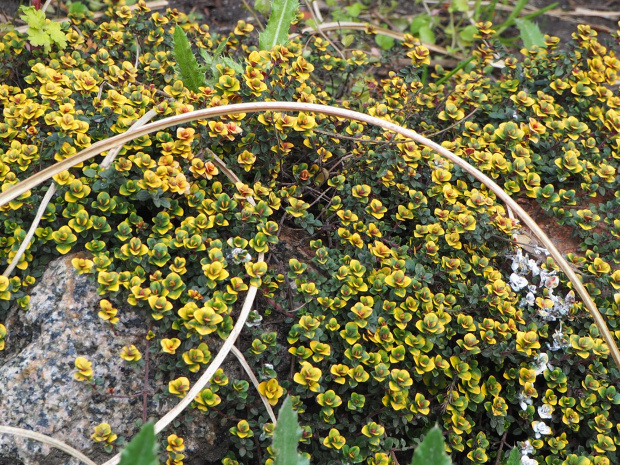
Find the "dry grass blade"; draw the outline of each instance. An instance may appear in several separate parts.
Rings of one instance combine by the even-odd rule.
[[[259,383],[251,368],[247,362],[242,352],[234,345],[231,350],[231,351],[237,358],[240,363],[243,367],[259,394],[262,401],[274,425],[277,421],[276,417],[267,398],[262,395],[258,389]]]
[[[59,449],[89,465],[98,465],[80,452],[72,447],[58,440],[34,431],[27,430],[20,428],[5,426],[0,426],[0,434],[10,434],[15,436],[19,436],[36,440],[49,445],[55,448]]]
[[[229,353],[247,320],[258,289],[254,286],[250,286],[243,306],[236,324],[214,359],[198,380],[181,401],[170,411],[155,424],[155,434],[159,433],[190,405],[196,396],[206,387],[217,370],[222,364]],[[117,465],[120,461],[120,454],[117,455],[102,465]],[[264,254],[261,253],[258,258],[259,263],[264,261]]]
[[[19,262],[19,261],[29,246],[29,244],[34,235],[44,213],[56,190],[56,184],[54,181],[50,186],[46,194],[42,200],[32,224],[27,234],[21,244],[16,254],[13,258],[11,262],[4,271],[3,276],[9,277]]]
[[[127,133],[131,132],[131,131],[143,126],[153,119],[157,114],[154,110],[150,110],[132,124],[132,126],[125,132]],[[102,167],[105,169],[109,168],[116,157],[122,148],[122,145],[119,145],[108,153],[100,165]]]
[[[55,181],[51,186],[40,204],[34,220],[30,227],[28,232],[16,254],[13,258],[11,262],[4,271],[3,276],[8,277],[13,271],[21,258],[27,249],[31,240],[34,235],[43,215],[57,188]],[[157,114],[154,110],[150,110],[133,124],[127,132],[142,126],[150,121]],[[115,149],[111,150],[100,165],[105,169],[109,167],[123,146],[117,146]]]
[[[578,7],[571,11],[564,11],[560,9],[554,9],[545,13],[551,16],[562,17],[572,16],[583,17],[598,17],[607,19],[618,18],[620,17],[620,11],[614,11],[594,10],[586,8]]]

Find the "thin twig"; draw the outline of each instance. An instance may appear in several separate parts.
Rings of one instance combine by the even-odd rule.
[[[503,435],[501,439],[500,445],[498,450],[497,457],[495,463],[495,465],[499,465],[501,457],[501,453],[504,445],[505,444],[505,440],[507,436],[508,431],[506,430]]]
[[[332,189],[331,187],[324,191],[310,204],[308,208],[312,207],[314,205]]]
[[[357,137],[347,136],[340,134],[333,133],[315,128],[313,128],[313,132],[319,133],[333,138],[350,140],[363,143],[386,144],[394,143],[391,141],[386,141],[371,139],[365,139]]]
[[[395,465],[400,465],[394,453],[394,450],[392,449],[390,451],[390,455],[391,455],[393,462],[394,460]]]
[[[19,261],[29,246],[31,240],[35,233],[35,232],[50,201],[56,191],[56,184],[54,181],[48,189],[47,193],[42,200],[36,215],[29,229],[16,254],[13,258],[11,262],[4,271],[3,276],[9,277],[17,265]]]
[[[433,137],[443,133],[457,126],[468,119],[474,114],[478,111],[479,107],[477,107],[467,115],[461,119],[457,121],[451,125],[439,131],[429,134],[425,133],[421,133],[423,136],[428,137]]]

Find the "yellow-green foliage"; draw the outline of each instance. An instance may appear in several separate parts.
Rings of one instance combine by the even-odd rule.
[[[136,306],[149,317],[158,361],[157,396],[185,396],[195,375],[210,362],[209,337],[225,338],[233,328],[235,306],[252,283],[260,288],[260,297],[247,332],[254,341],[243,348],[260,379],[260,391],[276,409],[288,391],[303,425],[302,448],[318,463],[391,464],[391,455],[439,421],[456,463],[494,462],[505,430],[507,444],[529,440],[523,450],[547,465],[615,463],[620,424],[618,374],[591,319],[552,260],[542,255],[526,257],[508,241],[518,226],[491,192],[431,150],[362,123],[315,115],[270,113],[230,116],[144,136],[124,146],[111,168],[103,171],[95,161],[56,175],[58,190],[13,278],[0,278],[2,310],[15,300],[27,308],[26,290],[53,256],[85,249],[92,255],[72,261],[77,272],[89,274],[99,285],[101,322],[115,326],[122,305]],[[429,51],[409,36],[388,57],[406,59],[411,64],[399,72],[372,74],[384,62],[365,52],[372,35],[359,35],[356,50],[343,60],[322,37],[305,37],[260,53],[252,26],[241,22],[230,36],[216,38],[175,10],[151,14],[142,2],[135,13],[124,7],[109,8],[98,25],[85,13],[73,14],[65,51],[26,50],[24,36],[10,31],[0,41],[1,70],[0,177],[4,189],[98,141],[125,131],[152,107],[161,117],[240,101],[283,100],[335,104],[361,110],[430,135],[492,177],[514,196],[529,196],[584,238],[583,254],[570,257],[618,337],[620,311],[613,292],[620,287],[620,228],[617,171],[620,143],[620,98],[609,88],[617,81],[620,62],[588,26],[580,26],[564,52],[551,36],[543,49],[524,51],[520,60],[494,48],[492,25],[480,23],[476,58],[467,70],[438,85],[446,71],[429,67]],[[272,427],[248,381],[228,378],[221,369],[194,401],[195,413],[222,417],[235,445],[223,464],[246,463],[256,455],[256,437],[269,464]],[[212,52],[226,39],[226,55],[245,65],[243,74],[223,67],[216,85],[191,92],[175,75],[172,41],[174,27],[183,27],[195,46]],[[47,187],[39,187],[4,206],[0,255],[7,264],[17,252]],[[119,356],[140,368],[146,343],[125,347]],[[169,462],[182,464],[183,439],[168,436]],[[97,367],[76,359],[76,378],[87,381],[97,377]],[[213,163],[215,153],[244,181],[234,186]],[[92,437],[109,445],[117,435],[103,422]],[[485,69],[498,55],[506,62],[501,73]],[[264,251],[268,264],[255,262]],[[284,363],[290,352],[295,364]]]

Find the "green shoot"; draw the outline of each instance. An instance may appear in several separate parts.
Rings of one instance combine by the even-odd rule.
[[[274,46],[285,44],[288,40],[288,35],[290,27],[295,18],[295,15],[299,5],[297,0],[274,0],[271,7],[271,12],[266,29],[259,36],[259,46],[260,50],[271,50]]]
[[[451,460],[445,451],[445,445],[441,431],[436,425],[429,431],[420,445],[415,450],[411,465],[451,465]]]
[[[133,438],[121,453],[120,465],[159,465],[157,454],[158,447],[154,430],[154,425],[151,423],[146,423],[139,433]]]
[[[198,92],[200,87],[205,87],[207,84],[204,74],[197,62],[196,58],[192,52],[190,43],[185,32],[183,30],[180,25],[176,25],[174,33],[174,54],[179,68],[181,79],[186,87],[195,92]]]
[[[302,434],[302,430],[299,426],[297,419],[297,413],[293,410],[291,398],[287,397],[280,410],[276,427],[274,433],[273,443],[272,446],[276,454],[274,465],[308,465],[308,459],[301,457],[297,452],[297,445]]]

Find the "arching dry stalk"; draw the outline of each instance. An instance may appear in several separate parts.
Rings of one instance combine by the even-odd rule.
[[[503,189],[487,176],[451,151],[411,130],[385,120],[350,110],[325,105],[291,102],[255,102],[222,106],[198,110],[167,118],[96,143],[77,154],[41,171],[0,194],[0,207],[55,175],[75,165],[132,140],[159,130],[197,120],[241,113],[250,113],[268,111],[302,111],[308,113],[316,113],[365,122],[402,135],[434,150],[441,155],[462,168],[486,186],[502,200],[537,237],[569,279],[591,314],[605,342],[608,346],[616,366],[620,369],[620,352],[603,318],[589,294],[577,276],[559,251],[536,223]],[[232,348],[236,339],[241,331],[249,313],[257,291],[257,287],[251,286],[247,294],[240,316],[232,331],[215,358],[199,380],[178,405],[156,423],[156,432],[160,431],[185,409],[208,382]],[[118,455],[103,465],[116,465],[120,459]],[[258,260],[263,262],[264,254],[260,254]],[[222,161],[217,159],[218,163],[223,165]]]

